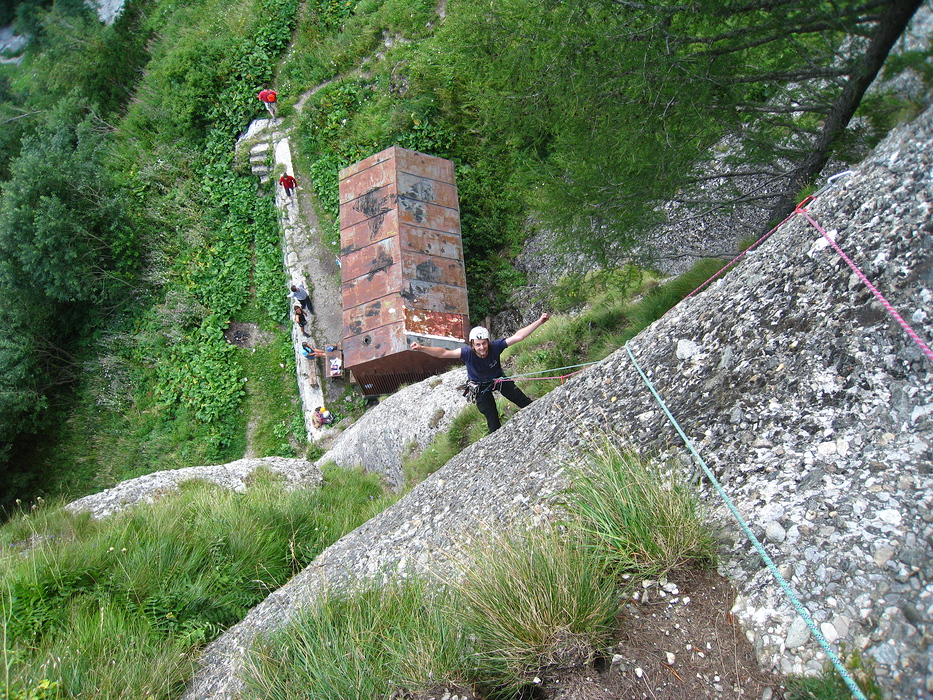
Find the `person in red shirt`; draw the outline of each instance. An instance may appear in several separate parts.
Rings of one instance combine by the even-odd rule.
[[[286,173],[281,176],[278,183],[284,188],[286,196],[291,198],[297,183],[296,182],[295,178],[286,172]]]
[[[277,95],[275,91],[270,89],[263,89],[258,94],[258,99],[263,103],[270,114],[270,116],[275,116],[275,104],[277,100]]]

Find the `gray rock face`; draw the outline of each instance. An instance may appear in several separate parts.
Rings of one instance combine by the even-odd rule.
[[[807,609],[821,635],[875,658],[880,682],[891,697],[933,697],[933,657],[928,649],[933,599],[933,364],[891,319],[811,223],[798,214],[727,277],[672,310],[629,344],[632,354]],[[391,508],[329,547],[315,562],[208,647],[185,698],[236,698],[246,652],[257,634],[278,629],[325,588],[384,573],[400,576],[428,569],[455,569],[460,544],[508,522],[549,519],[554,497],[567,483],[565,470],[605,435],[654,459],[692,464],[692,459],[623,348],[518,413],[496,433],[471,446]],[[858,169],[808,206],[809,215],[848,253],[928,344],[933,334],[933,109],[889,137]],[[700,491],[713,522],[725,526],[721,566],[740,591],[733,612],[745,627],[762,664],[785,673],[819,671],[825,658],[812,633],[803,633],[792,606],[706,478]],[[678,343],[690,340],[697,351],[677,354]],[[375,432],[392,430],[391,423],[373,421]]]
[[[123,482],[112,488],[77,500],[65,507],[73,512],[89,512],[96,518],[104,518],[139,503],[152,503],[161,495],[171,492],[177,492],[179,483],[192,480],[202,480],[239,492],[244,491],[250,478],[256,469],[263,468],[282,477],[289,486],[319,486],[323,479],[320,469],[305,460],[276,457],[247,458],[223,465],[194,467],[171,470],[164,470]]]
[[[454,418],[465,408],[464,396],[454,388],[466,381],[466,369],[455,369],[440,376],[426,380],[405,388],[383,400],[337,438],[333,447],[315,463],[319,466],[332,461],[340,466],[350,468],[362,466],[367,470],[383,474],[392,488],[398,490],[404,486],[403,461],[414,444],[425,448],[437,433],[448,430]]]

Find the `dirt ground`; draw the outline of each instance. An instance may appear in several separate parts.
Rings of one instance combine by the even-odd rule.
[[[653,700],[688,700],[745,698],[752,700],[771,697],[777,699],[783,696],[781,678],[760,670],[751,645],[729,612],[736,595],[728,581],[714,572],[690,572],[672,576],[670,582],[677,586],[677,592],[661,599],[658,588],[649,589],[649,602],[629,605],[620,623],[614,658],[600,660],[591,668],[562,672],[543,680],[540,700],[572,699],[577,700],[638,699]]]
[[[736,595],[729,582],[715,571],[671,574],[664,598],[658,585],[648,588],[647,601],[629,604],[620,618],[615,644],[608,657],[599,658],[585,667],[558,670],[542,674],[540,683],[520,696],[520,700],[779,700],[785,694],[781,678],[759,669],[751,645],[729,612]],[[485,696],[479,690],[463,687],[449,687],[418,695],[411,700],[482,700]]]

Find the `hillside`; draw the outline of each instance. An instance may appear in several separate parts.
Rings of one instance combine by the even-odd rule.
[[[740,236],[760,234],[788,196],[802,198],[813,156],[858,169],[819,195],[806,209],[851,255],[929,345],[931,335],[930,123],[927,24],[913,25],[921,43],[896,42],[919,0],[885,0],[885,12],[867,12],[860,3],[787,3],[786,12],[738,2],[731,17],[717,0],[694,12],[675,2],[619,13],[617,3],[543,4],[506,0],[486,9],[472,2],[205,1],[133,0],[111,25],[100,26],[79,3],[23,3],[36,36],[25,54],[0,64],[0,328],[0,506],[14,511],[34,496],[94,494],[74,506],[106,514],[195,477],[240,491],[270,465],[296,483],[317,481],[323,465],[362,466],[403,489],[402,458],[448,426],[461,405],[457,372],[398,393],[341,434],[310,429],[307,408],[323,400],[348,424],[363,411],[363,401],[339,381],[311,391],[284,296],[289,281],[308,283],[318,310],[311,336],[321,346],[340,334],[335,181],[339,167],[395,143],[455,160],[473,314],[510,330],[532,309],[548,308],[557,271],[586,286],[585,271],[622,262],[676,269],[702,255],[727,256]],[[245,657],[258,634],[278,629],[328,586],[417,572],[454,573],[463,541],[486,528],[557,520],[569,464],[588,458],[605,437],[664,464],[695,464],[637,374],[638,361],[805,604],[823,638],[876,659],[880,682],[891,697],[933,697],[930,639],[931,366],[800,212],[729,275],[673,310],[636,340],[519,413],[501,431],[473,445],[393,507],[341,540],[209,647],[186,698],[237,697]],[[821,670],[823,655],[697,468],[693,467],[721,541],[721,571],[739,592],[730,614],[747,634],[763,668],[784,675]],[[261,124],[255,90],[272,85],[281,91],[279,119]],[[285,202],[273,183],[284,168],[299,176],[298,202]],[[895,44],[887,81],[853,103],[851,84],[866,88]],[[708,607],[733,605],[727,586],[712,581]],[[627,661],[608,672],[652,690]],[[923,112],[861,161],[891,125]],[[730,697],[709,676],[709,697]],[[855,109],[840,131],[834,117]]]
[[[209,647],[186,698],[235,698],[245,652],[258,635],[278,628],[327,588],[385,573],[456,569],[458,545],[484,529],[554,517],[553,500],[566,484],[566,466],[608,439],[664,461],[694,462],[636,371],[634,357],[798,595],[824,638],[835,648],[859,649],[875,660],[880,684],[891,697],[929,697],[933,660],[926,644],[931,602],[930,526],[933,364],[882,308],[808,221],[798,213],[732,273],[673,310],[625,347],[519,413],[496,433],[470,447],[392,507],[329,548],[310,566]],[[933,231],[930,227],[933,109],[889,137],[855,172],[808,204],[806,210],[851,257],[922,338],[933,338],[933,318],[929,313],[933,265]],[[746,628],[762,665],[786,673],[821,669],[824,655],[705,478],[701,486],[712,517],[722,525],[722,568],[740,591],[732,612]]]
[[[39,495],[83,495],[148,472],[258,456],[304,454],[309,435],[294,387],[285,284],[308,273],[306,262],[321,262],[320,274],[336,274],[324,251],[336,251],[337,175],[339,168],[395,144],[455,161],[471,316],[515,315],[528,299],[546,305],[549,287],[541,266],[578,276],[595,267],[634,263],[672,269],[700,255],[725,255],[740,238],[758,232],[806,187],[825,162],[855,162],[894,124],[921,110],[928,89],[926,9],[921,0],[884,0],[878,13],[857,2],[705,3],[695,12],[676,2],[620,8],[613,2],[551,4],[509,0],[486,10],[471,2],[240,0],[191,4],[168,0],[131,0],[109,25],[81,3],[24,0],[3,6],[3,17],[33,36],[27,47],[5,48],[0,71],[0,234],[2,325],[9,340],[0,350],[0,505]],[[236,157],[236,142],[262,112],[256,93],[271,86],[279,92],[279,127],[290,136],[290,158],[273,161],[269,150]],[[282,264],[281,209],[270,195],[287,162],[299,173],[302,231],[314,256]],[[358,414],[352,394],[327,397],[340,415]],[[266,157],[272,172],[259,188],[250,166]],[[318,293],[323,309],[336,314],[336,294]],[[248,348],[232,341],[244,327],[253,333]]]

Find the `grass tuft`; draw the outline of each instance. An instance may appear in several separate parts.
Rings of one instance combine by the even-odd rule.
[[[527,684],[549,670],[577,667],[589,663],[598,650],[605,646],[619,614],[619,596],[612,576],[607,575],[602,561],[587,551],[578,533],[553,526],[517,535],[493,535],[476,542],[465,576],[454,585],[457,595],[457,611],[474,645],[472,676],[507,693]]]
[[[317,604],[301,613],[288,629],[267,638],[253,648],[246,674],[251,699],[290,700],[299,697],[309,700],[367,700],[390,697],[397,688],[424,688],[456,680],[456,669],[463,665],[464,641],[460,632],[443,613],[443,600],[428,594],[422,581],[412,580],[380,586],[369,584],[348,594],[327,593]]]
[[[57,697],[79,697],[97,700],[178,697],[201,648],[245,615],[248,610],[310,563],[326,547],[376,514],[391,502],[376,476],[345,470],[326,471],[323,488],[286,490],[272,474],[258,474],[243,494],[195,481],[184,483],[178,495],[167,494],[152,505],[140,505],[100,521],[63,511],[20,513],[0,533],[0,617],[4,686],[27,697],[44,683],[61,691]]]
[[[662,472],[636,455],[608,445],[595,453],[589,462],[573,469],[574,487],[566,499],[570,512],[576,516],[588,538],[588,545],[595,556],[619,573],[635,574],[643,578],[656,578],[673,569],[693,565],[708,565],[715,561],[715,539],[700,516],[700,505],[693,490],[685,483],[679,470],[671,466]]]

